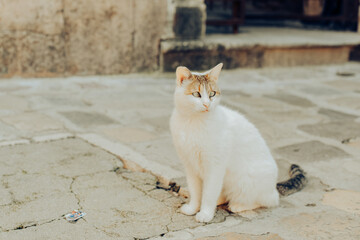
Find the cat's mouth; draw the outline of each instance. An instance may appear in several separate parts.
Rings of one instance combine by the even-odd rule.
[[[203,111],[201,112],[209,112],[209,110],[207,109]]]

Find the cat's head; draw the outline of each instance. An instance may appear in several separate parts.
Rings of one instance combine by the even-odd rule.
[[[177,85],[175,93],[175,104],[177,109],[182,112],[193,113],[201,113],[205,114],[209,112],[213,111],[218,104],[220,100],[220,90],[218,86],[218,80],[223,64],[221,63],[216,66],[210,70],[204,73],[191,72],[188,68],[181,66],[177,67],[176,73]]]

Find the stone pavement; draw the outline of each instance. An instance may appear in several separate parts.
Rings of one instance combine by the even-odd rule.
[[[223,104],[242,112],[258,127],[271,148],[280,168],[280,180],[285,179],[290,163],[299,163],[308,174],[309,183],[303,191],[281,199],[280,206],[272,209],[261,209],[240,215],[231,214],[224,209],[219,209],[213,222],[206,224],[195,223],[194,218],[180,214],[178,208],[186,199],[187,191],[181,164],[177,158],[171,140],[168,123],[173,106],[172,95],[175,83],[174,74],[153,74],[35,79],[4,79],[0,81],[0,239],[343,239],[357,239],[360,234],[360,62],[341,65],[308,67],[251,69],[224,71],[221,76]],[[68,223],[62,216],[74,209],[80,209],[88,214],[75,223]]]

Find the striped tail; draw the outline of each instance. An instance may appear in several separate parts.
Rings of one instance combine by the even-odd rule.
[[[299,168],[301,167],[295,164],[292,164],[289,170],[290,179],[287,180],[282,182],[277,183],[277,189],[280,194],[284,196],[290,195],[303,189],[307,182],[307,178],[305,177],[305,173],[303,169]]]

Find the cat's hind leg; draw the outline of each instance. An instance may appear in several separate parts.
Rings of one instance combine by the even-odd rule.
[[[275,188],[271,193],[264,195],[260,196],[258,202],[262,205],[260,206],[267,207],[274,207],[278,205],[279,203],[279,194],[277,190]]]

